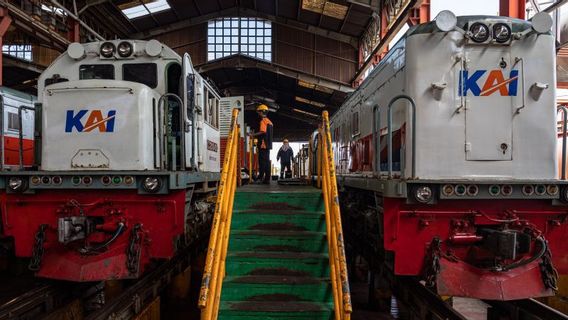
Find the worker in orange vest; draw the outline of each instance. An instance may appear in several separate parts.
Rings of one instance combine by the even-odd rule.
[[[256,111],[260,119],[259,124],[259,128],[258,132],[250,134],[251,138],[258,138],[258,145],[259,173],[258,180],[265,184],[269,184],[271,176],[270,155],[270,150],[272,149],[273,125],[267,116],[269,109],[266,105],[262,104],[257,107]]]

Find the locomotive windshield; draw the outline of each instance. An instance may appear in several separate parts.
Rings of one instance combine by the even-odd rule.
[[[100,79],[104,79],[111,80],[115,79],[114,68],[113,64],[90,64],[88,65],[81,65],[79,69],[79,79],[81,80]]]
[[[123,64],[123,81],[129,81],[136,82],[144,84],[152,88],[156,88],[157,84],[157,65],[154,63],[138,63],[134,64]]]

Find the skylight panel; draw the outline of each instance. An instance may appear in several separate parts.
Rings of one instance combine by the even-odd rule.
[[[145,3],[142,4],[123,9],[121,11],[127,18],[132,19],[163,11],[171,9],[170,5],[168,4],[167,0],[146,1],[143,0],[138,3]]]

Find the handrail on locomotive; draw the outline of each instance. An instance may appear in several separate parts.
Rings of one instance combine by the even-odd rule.
[[[568,110],[565,106],[561,105],[557,105],[557,113],[562,111],[562,145],[561,168],[561,178],[562,180],[566,180],[566,170],[567,144],[568,118]]]
[[[387,137],[388,159],[388,177],[391,178],[393,177],[392,170],[393,157],[392,144],[392,131],[393,133],[392,124],[392,116],[393,104],[397,101],[403,99],[407,100],[410,102],[412,114],[412,169],[412,178],[416,177],[416,113],[416,105],[414,99],[407,95],[402,94],[392,98],[388,105],[388,129]],[[403,171],[403,165],[401,160],[401,176],[404,176]],[[380,137],[379,139],[379,148],[380,146]],[[380,122],[379,127],[380,129]],[[380,167],[379,170],[380,173]]]

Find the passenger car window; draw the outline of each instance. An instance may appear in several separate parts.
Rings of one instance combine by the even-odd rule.
[[[79,80],[98,79],[111,79],[109,80],[115,79],[114,65],[109,64],[94,64],[90,65],[81,65],[79,68]]]
[[[18,114],[16,113],[11,112],[7,112],[8,116],[8,129],[11,130],[17,131],[20,129],[19,118]]]
[[[157,85],[157,65],[154,63],[137,63],[135,64],[123,64],[123,81],[129,81],[136,82],[144,84],[154,89]]]

